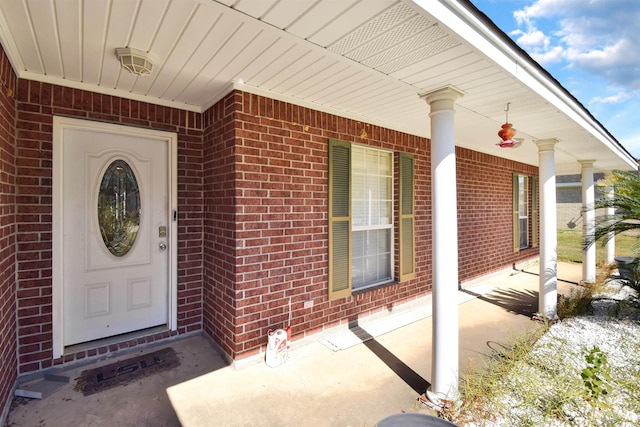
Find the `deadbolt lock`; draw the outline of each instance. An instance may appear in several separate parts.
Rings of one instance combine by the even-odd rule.
[[[167,227],[165,226],[160,226],[159,229],[159,233],[158,237],[161,238],[165,238],[167,235]]]

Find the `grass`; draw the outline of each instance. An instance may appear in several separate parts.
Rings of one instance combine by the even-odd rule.
[[[558,261],[580,263],[582,262],[582,253],[583,243],[582,230],[558,230]],[[637,245],[638,240],[637,236],[619,235],[615,237],[616,247],[616,256],[633,256],[635,253],[634,246]],[[603,264],[605,259],[605,248],[601,242],[596,242],[596,260],[599,265]]]
[[[640,368],[633,362],[616,359],[602,367],[612,374],[606,385],[611,387],[612,393],[594,398],[581,375],[588,362],[593,343],[588,345],[565,334],[556,334],[553,326],[544,323],[538,325],[527,334],[512,337],[500,352],[484,356],[482,365],[471,366],[462,376],[460,388],[461,406],[446,416],[459,426],[507,426],[512,427],[555,426],[630,426],[637,425],[640,406]],[[617,330],[625,330],[608,340],[599,338],[603,345],[627,346],[626,354],[635,354],[640,351],[640,340],[634,339],[639,327],[637,321],[608,319],[617,324]],[[565,301],[564,316],[579,316],[585,313],[585,301],[590,300],[594,290],[586,288]],[[579,325],[583,318],[575,317]]]
[[[481,362],[471,366],[463,373],[460,388],[460,406],[442,416],[461,426],[507,426],[511,427],[558,426],[635,426],[638,420],[633,414],[640,414],[640,367],[633,362],[616,360],[612,364],[609,384],[614,392],[610,395],[593,397],[581,374],[587,365],[589,355],[593,348],[573,342],[568,338],[554,334],[553,325],[546,323],[537,323],[525,334],[511,337],[501,351],[485,356]],[[616,266],[605,265],[605,247],[599,242],[596,247],[596,259],[600,267],[596,283],[573,292],[567,297],[561,297],[558,306],[558,313],[561,319],[566,320],[573,317],[577,321],[591,313],[593,296],[602,290],[604,280]],[[582,263],[583,238],[581,230],[558,230],[558,261]],[[640,354],[640,341],[632,338],[640,331],[637,321],[624,321],[619,327],[637,327],[613,340],[615,346],[630,346],[627,354]],[[616,235],[616,256],[635,256],[638,239],[634,236]],[[622,322],[611,318],[610,322]]]
[[[512,336],[508,346],[504,346],[501,352],[490,355],[483,359],[483,365],[477,365],[473,362],[463,374],[459,390],[461,398],[461,407],[449,417],[452,421],[466,423],[481,420],[490,420],[494,417],[495,407],[487,402],[493,402],[498,399],[504,388],[503,381],[531,351],[536,342],[548,329],[548,325],[544,325],[527,334]]]

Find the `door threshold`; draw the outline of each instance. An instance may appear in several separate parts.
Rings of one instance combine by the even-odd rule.
[[[127,333],[92,341],[85,342],[64,347],[63,356],[71,355],[102,347],[107,347],[111,345],[118,344],[128,341],[138,339],[147,336],[165,332],[171,330],[166,324],[158,326]]]

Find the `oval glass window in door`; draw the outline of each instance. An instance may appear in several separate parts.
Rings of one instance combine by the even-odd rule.
[[[134,245],[140,225],[140,213],[141,203],[139,187],[134,173],[128,163],[123,160],[115,160],[107,168],[102,178],[99,190],[98,201],[98,220],[100,231],[103,241],[110,253],[118,257],[126,255]]]

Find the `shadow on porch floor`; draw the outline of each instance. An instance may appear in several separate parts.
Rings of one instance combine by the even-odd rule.
[[[358,335],[363,342],[337,351],[317,341],[293,349],[288,362],[274,369],[259,363],[239,369],[227,365],[205,337],[199,335],[165,342],[159,346],[137,350],[136,354],[173,346],[181,365],[172,370],[157,373],[128,384],[85,397],[73,388],[82,370],[113,362],[115,358],[58,372],[71,378],[71,382],[43,400],[16,398],[7,421],[9,426],[212,426],[338,426],[371,427],[379,420],[392,414],[412,411],[427,412],[416,405],[416,399],[428,384],[431,376],[431,318],[423,318],[379,336],[371,336],[363,326]],[[530,319],[530,313],[535,310],[538,286],[537,266],[533,265],[526,272],[508,271],[478,280],[460,292],[460,373],[464,372],[470,361],[490,352],[492,347],[508,342],[508,337],[536,326]],[[581,276],[581,265],[560,263],[558,288],[560,293],[568,293]],[[130,353],[119,358],[132,357]]]

